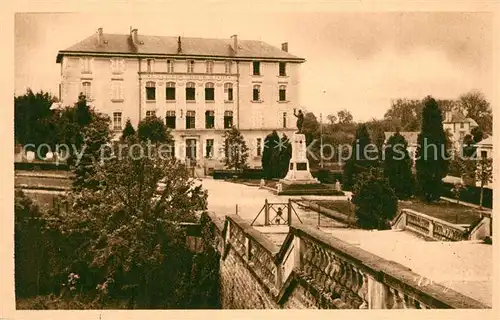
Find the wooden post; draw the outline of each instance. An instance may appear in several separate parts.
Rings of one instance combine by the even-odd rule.
[[[268,201],[269,200],[265,199],[265,216],[264,214],[265,220],[264,225],[269,225],[269,206]]]
[[[288,225],[290,226],[292,223],[292,202],[290,198],[288,200],[287,217]]]

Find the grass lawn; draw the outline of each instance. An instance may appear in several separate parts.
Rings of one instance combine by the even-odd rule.
[[[454,224],[471,224],[481,217],[477,209],[446,201],[440,201],[436,203],[428,204],[419,200],[412,200],[410,201],[400,201],[399,206],[401,208],[411,209],[418,212],[423,213],[436,218],[441,219]]]
[[[344,200],[315,200],[317,201],[312,201],[314,202],[325,208],[333,210],[346,215],[350,215],[354,213],[351,211],[351,205],[348,201]],[[355,209],[353,208],[352,208],[353,211]]]

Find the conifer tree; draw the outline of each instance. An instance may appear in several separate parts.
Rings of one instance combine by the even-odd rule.
[[[396,196],[400,199],[407,199],[413,195],[414,189],[414,180],[412,172],[412,160],[407,149],[408,143],[404,137],[398,132],[397,132],[388,139],[386,147],[384,151],[384,175],[388,180],[390,186],[394,189]]]
[[[416,154],[416,165],[418,186],[421,196],[428,202],[439,200],[442,189],[442,179],[446,176],[448,169],[448,154],[446,136],[443,126],[442,114],[438,104],[432,97],[428,96],[423,101],[424,105],[422,113],[422,119],[421,132],[418,137],[418,143]]]
[[[222,161],[227,169],[234,169],[240,171],[248,167],[247,161],[248,157],[248,148],[246,144],[245,140],[240,131],[237,128],[233,127],[226,130],[223,135],[224,143],[223,147],[224,157]]]
[[[124,140],[128,138],[129,137],[134,136],[136,132],[131,123],[130,119],[127,119],[125,126],[124,130],[123,128],[121,139]]]

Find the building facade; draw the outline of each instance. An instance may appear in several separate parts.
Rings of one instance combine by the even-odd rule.
[[[101,28],[95,34],[67,49],[59,51],[56,62],[61,64],[60,98],[63,105],[73,105],[81,92],[85,95],[90,105],[111,118],[113,128],[118,138],[128,118],[136,129],[140,120],[152,115],[162,118],[170,129],[174,140],[175,157],[183,160],[190,159],[211,168],[222,167],[220,160],[223,132],[234,125],[242,133],[250,150],[249,163],[251,167],[260,167],[264,137],[275,130],[281,134],[290,135],[296,131],[294,109],[299,109],[299,67],[305,60],[288,53],[288,43],[283,43],[280,49],[260,41],[238,39],[236,35],[228,39],[211,39],[138,35],[137,29],[131,29],[129,35],[105,34]]]
[[[479,126],[474,119],[465,117],[461,112],[446,111],[443,121],[443,129],[449,132],[455,150],[460,150],[463,144],[463,141],[466,135],[470,134],[472,129],[473,129]]]

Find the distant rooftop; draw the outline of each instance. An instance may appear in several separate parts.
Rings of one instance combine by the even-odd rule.
[[[417,143],[419,132],[414,132],[410,131],[406,132],[404,131],[400,131],[402,132],[399,132],[405,139],[408,143],[409,146],[413,146],[417,145]],[[386,143],[388,139],[396,133],[394,132],[384,132],[385,136],[385,141]]]
[[[59,51],[56,62],[60,62],[63,55],[67,54],[88,53],[111,54],[151,55],[200,56],[224,57],[233,58],[244,58],[279,59],[292,60],[295,62],[301,62],[305,61],[304,59],[288,53],[288,43],[285,44],[285,50],[281,49],[258,40],[243,40],[231,38],[223,39],[196,38],[192,37],[162,36],[144,35],[136,33],[136,43],[132,40],[132,36],[128,34],[113,34],[101,33],[100,37],[96,34],[92,35],[70,47],[64,50]],[[236,52],[233,48],[235,42],[237,47]]]

